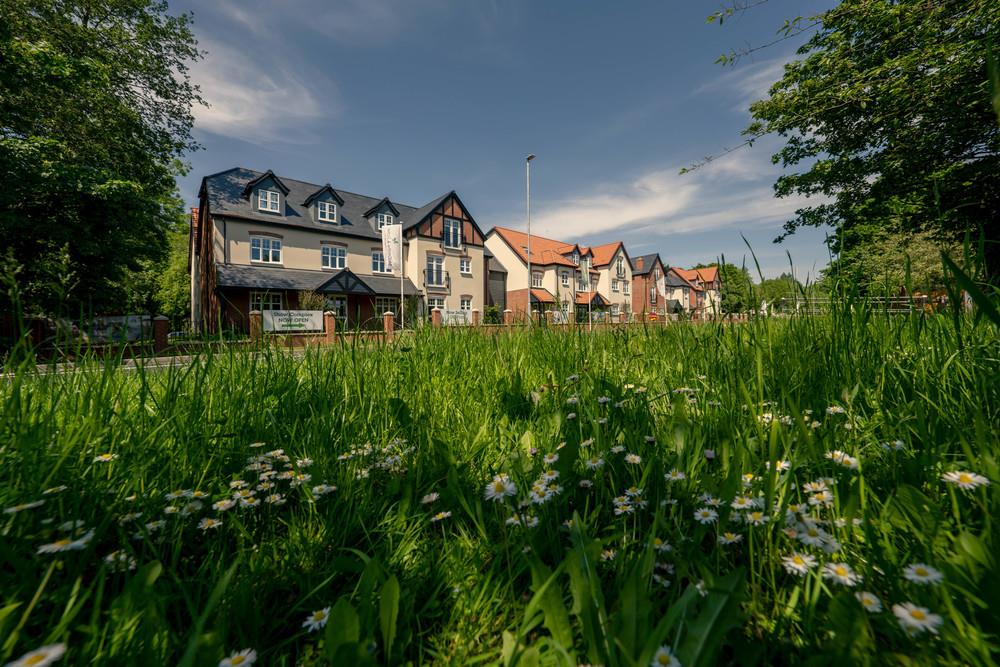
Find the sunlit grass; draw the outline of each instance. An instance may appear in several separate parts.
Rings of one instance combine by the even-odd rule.
[[[948,317],[886,317],[858,308],[823,317],[569,333],[534,331],[491,336],[459,331],[423,331],[392,346],[356,346],[309,351],[299,358],[273,349],[214,354],[186,367],[128,372],[95,364],[78,373],[39,376],[25,364],[0,385],[1,508],[0,662],[46,645],[65,643],[67,664],[215,664],[242,649],[254,649],[259,664],[650,664],[663,646],[684,665],[724,662],[887,661],[987,664],[996,659],[1000,587],[990,515],[998,508],[996,455],[1000,420],[1000,340],[994,327]],[[487,484],[506,474],[518,493],[488,501]],[[913,564],[931,567],[940,581],[913,581]],[[328,620],[311,632],[305,621],[329,607]]]

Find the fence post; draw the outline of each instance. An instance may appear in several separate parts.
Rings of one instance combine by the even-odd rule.
[[[554,311],[550,310],[546,310],[544,314],[545,320],[546,325],[550,327],[554,324]]]
[[[392,337],[394,330],[394,314],[392,311],[388,311],[383,314],[383,326],[384,332],[388,337]]]
[[[436,308],[432,309],[431,316],[432,326],[436,328],[441,327],[442,323],[442,313],[440,308],[434,307]]]
[[[257,310],[253,310],[249,312],[250,335],[251,339],[256,340],[261,339],[263,334],[262,321],[262,312]]]
[[[471,311],[471,316],[472,326],[479,326],[481,323],[481,314],[478,308]]]
[[[169,319],[165,316],[161,315],[153,318],[153,326],[154,352],[162,352],[168,347],[168,339],[167,337],[169,325]]]
[[[334,342],[336,333],[336,314],[331,311],[324,311],[324,321],[325,341],[329,344]]]
[[[513,323],[513,311],[510,309],[505,309],[503,312],[503,324],[506,326],[511,326]]]

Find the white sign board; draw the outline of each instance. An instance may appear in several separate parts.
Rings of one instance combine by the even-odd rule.
[[[262,322],[264,331],[270,332],[287,333],[318,331],[323,331],[323,311],[298,310],[262,310]]]

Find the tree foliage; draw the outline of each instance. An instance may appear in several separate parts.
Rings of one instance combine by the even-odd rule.
[[[167,254],[167,234],[177,219],[170,201],[175,191],[174,162],[196,144],[191,135],[193,104],[202,103],[197,87],[188,80],[187,64],[200,57],[188,15],[170,16],[165,2],[150,0],[6,0],[0,4],[0,176],[6,186],[0,190],[0,236],[6,240],[13,260],[22,268],[19,274],[26,304],[31,310],[49,313],[73,307],[96,311],[121,309],[127,277]]]
[[[787,33],[809,25],[816,31],[797,52],[800,58],[786,65],[783,77],[771,87],[769,97],[750,106],[753,120],[744,133],[751,139],[774,133],[786,141],[772,159],[792,171],[781,176],[774,186],[777,196],[818,195],[823,203],[803,208],[785,225],[783,238],[804,226],[830,226],[837,229],[836,243],[843,250],[865,242],[872,226],[918,234],[925,230],[953,238],[965,232],[987,240],[987,260],[994,275],[1000,264],[998,216],[1000,209],[1000,134],[991,79],[991,50],[1000,43],[1000,4],[994,0],[847,0],[807,22],[796,20],[782,29]]]

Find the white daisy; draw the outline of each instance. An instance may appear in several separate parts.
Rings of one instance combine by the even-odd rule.
[[[212,529],[216,529],[222,525],[222,520],[216,519],[206,517],[206,518],[201,519],[197,527],[203,531],[205,531]]]
[[[551,465],[558,461],[559,455],[555,453],[550,453],[543,456],[543,460],[546,465]]]
[[[649,667],[681,667],[681,663],[674,655],[670,646],[666,645],[661,645],[658,649],[651,662]]]
[[[23,511],[36,508],[42,506],[45,501],[43,500],[39,500],[17,505],[3,509],[5,514],[16,514]]]
[[[257,654],[255,650],[251,649],[244,649],[244,650],[232,653],[230,656],[221,660],[218,667],[248,667],[256,662],[257,658]]]
[[[828,563],[824,566],[822,574],[824,578],[831,581],[845,586],[852,587],[856,585],[862,580],[861,576],[854,572],[850,566],[844,563]]]
[[[702,507],[695,511],[694,516],[695,520],[704,525],[714,522],[718,519],[718,513],[713,509],[709,507]]]
[[[641,458],[638,454],[630,453],[624,457],[625,462],[632,464],[637,464],[641,463]]]
[[[224,499],[213,503],[212,507],[215,511],[219,512],[223,512],[233,508],[236,504],[236,501],[231,499]]]
[[[431,522],[438,522],[450,517],[452,512],[448,511],[443,511],[436,514],[431,518]]]
[[[942,573],[934,568],[922,563],[914,563],[907,566],[904,570],[904,577],[911,582],[923,585],[937,584],[941,582],[944,578]]]
[[[45,667],[59,660],[64,654],[66,650],[66,644],[60,643],[40,647],[25,654],[15,661],[9,663],[4,667]]]
[[[93,462],[96,463],[104,463],[113,461],[118,458],[118,454],[110,453],[104,453],[94,457]]]
[[[670,482],[683,481],[686,477],[685,473],[682,472],[675,468],[669,472],[664,475],[665,479]]]
[[[882,604],[880,599],[872,593],[866,591],[862,591],[855,594],[856,597],[864,609],[869,613],[878,613],[882,611]]]
[[[718,536],[718,540],[719,544],[726,545],[730,545],[738,543],[742,541],[743,535],[736,533],[729,532],[725,532]]]
[[[782,564],[789,573],[799,576],[805,575],[811,568],[815,567],[817,563],[815,558],[808,554],[794,552],[790,555],[782,558]]]
[[[517,494],[517,488],[513,481],[505,474],[495,475],[490,483],[486,485],[484,493],[485,499],[497,502],[501,502],[506,498]]]
[[[326,624],[329,616],[330,606],[311,613],[302,624],[310,633],[323,628]]]
[[[421,504],[429,504],[435,502],[439,497],[439,493],[434,492],[424,495],[421,499]]]
[[[964,490],[972,490],[978,487],[989,485],[990,481],[985,477],[976,473],[965,471],[951,471],[942,475],[942,480],[955,485]]]
[[[892,605],[892,610],[902,627],[912,636],[927,631],[937,635],[937,629],[944,623],[941,616],[930,612],[927,608],[917,606],[909,602]]]
[[[585,461],[584,464],[588,469],[593,470],[601,468],[605,462],[603,458],[595,456]]]

